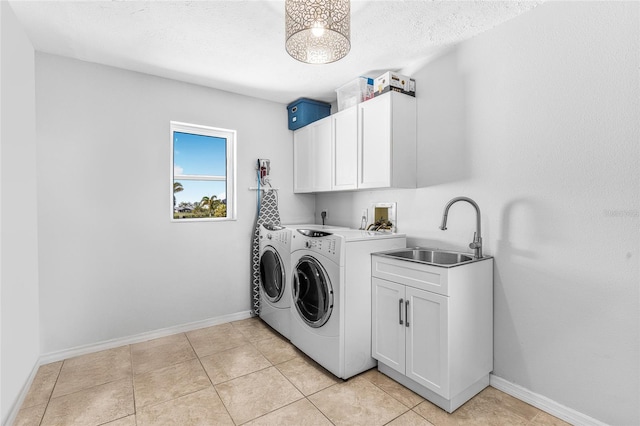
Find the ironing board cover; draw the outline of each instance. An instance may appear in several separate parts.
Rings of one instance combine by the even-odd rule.
[[[265,224],[271,224],[279,226],[281,224],[280,219],[277,202],[277,196],[274,191],[265,191],[262,195],[260,205],[259,213],[257,218],[253,236],[252,253],[252,289],[251,294],[252,298],[253,312],[256,315],[260,313],[260,263],[259,240],[259,233],[260,225]]]

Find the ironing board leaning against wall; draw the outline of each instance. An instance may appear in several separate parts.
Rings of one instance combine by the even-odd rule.
[[[278,209],[278,204],[277,195],[275,190],[259,190],[260,195],[259,209],[253,235],[252,252],[252,284],[251,288],[252,306],[252,313],[256,315],[260,314],[260,263],[259,240],[259,235],[260,225],[264,224],[281,225],[280,217]]]

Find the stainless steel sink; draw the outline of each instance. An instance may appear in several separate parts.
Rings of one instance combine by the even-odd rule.
[[[430,264],[439,266],[450,267],[477,261],[485,259],[483,258],[478,259],[469,254],[455,252],[435,250],[426,248],[406,248],[385,252],[375,253],[384,256],[420,263]]]

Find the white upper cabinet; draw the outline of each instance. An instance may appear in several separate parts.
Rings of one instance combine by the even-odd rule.
[[[299,193],[312,192],[312,179],[311,172],[308,166],[312,161],[312,132],[308,125],[294,132],[294,192]]]
[[[358,161],[358,108],[354,106],[345,110],[332,115],[333,134],[332,145],[333,149],[332,156],[333,169],[331,190],[348,190],[357,189],[358,179],[357,167]]]
[[[308,125],[294,132],[294,192],[315,192],[396,187],[401,188],[411,188],[416,186],[416,98],[395,92],[389,92]]]
[[[416,103],[415,98],[395,92],[390,92],[358,105],[359,113],[359,127],[358,188],[386,188],[390,187],[409,188],[416,186]]]
[[[294,132],[294,193],[320,192],[331,190],[332,150],[332,126],[331,117],[327,117],[310,124]]]

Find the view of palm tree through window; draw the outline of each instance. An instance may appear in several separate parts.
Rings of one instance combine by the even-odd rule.
[[[173,197],[174,219],[210,218],[227,218],[227,142],[226,138],[173,131]]]

